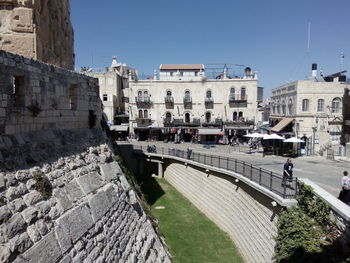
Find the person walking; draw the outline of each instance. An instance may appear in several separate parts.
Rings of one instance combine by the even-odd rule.
[[[285,187],[287,185],[287,181],[290,182],[292,182],[293,174],[293,170],[294,166],[291,159],[289,157],[284,165],[283,170],[283,174],[282,187]],[[293,189],[293,187],[290,188]]]
[[[345,171],[343,172],[343,176],[341,180],[341,186],[342,188],[339,195],[339,199],[345,203],[349,205],[350,205],[350,178],[348,177],[348,173],[349,172]]]

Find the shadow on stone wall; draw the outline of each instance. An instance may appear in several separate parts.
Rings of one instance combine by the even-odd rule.
[[[12,135],[0,136],[0,172],[20,170],[25,169],[29,169],[35,166],[41,166],[47,163],[53,163],[65,157],[75,155],[87,151],[89,147],[95,147],[107,141],[101,129],[79,129],[77,130],[55,130],[35,132],[31,132],[19,135]]]

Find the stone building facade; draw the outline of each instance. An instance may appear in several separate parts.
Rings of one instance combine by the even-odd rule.
[[[235,77],[231,78],[225,74],[216,79],[206,79],[203,64],[186,65],[161,64],[159,79],[139,80],[131,78],[127,92],[129,100],[129,104],[127,108],[129,112],[130,132],[141,140],[149,138],[165,138],[171,140],[180,139],[186,141],[200,140],[205,141],[212,141],[223,135],[228,137],[238,134],[242,135],[253,129],[258,120],[258,104],[262,97],[262,88],[258,87],[258,79],[256,74],[249,71],[242,77]]]
[[[10,52],[18,54],[47,63],[61,67],[70,69],[74,69],[74,51],[73,46],[74,38],[72,25],[70,19],[70,0],[53,1],[33,0],[2,0],[0,3],[0,49]]]
[[[341,142],[342,135],[343,117],[342,106],[343,102],[344,90],[350,87],[349,83],[344,75],[338,73],[325,77],[313,76],[306,80],[299,80],[281,86],[272,90],[270,116],[271,123],[276,126],[271,129],[275,132],[290,132],[299,137],[305,136],[309,138],[310,152],[313,154],[323,154],[326,150],[331,148],[335,151],[339,153],[339,146]]]
[[[99,93],[98,80],[78,73],[46,64],[4,51],[0,51],[0,135],[7,134],[17,134],[25,132],[45,130],[68,129],[73,129],[95,127],[99,127],[102,113],[101,104],[99,97]]]

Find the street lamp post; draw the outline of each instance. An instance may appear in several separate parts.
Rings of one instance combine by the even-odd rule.
[[[315,134],[317,130],[317,127],[312,127],[313,132],[313,136],[312,151],[312,155],[315,155]]]

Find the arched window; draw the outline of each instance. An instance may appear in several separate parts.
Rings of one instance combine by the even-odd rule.
[[[142,119],[143,117],[143,111],[141,110],[139,110],[139,118]]]
[[[317,112],[323,112],[324,110],[324,99],[318,99],[317,102]]]
[[[307,99],[303,99],[302,102],[302,111],[304,112],[309,111],[309,100]]]
[[[168,123],[172,122],[171,121],[172,116],[170,112],[167,112],[165,116],[165,121]]]
[[[148,119],[148,110],[144,110],[144,118],[147,119]]]
[[[206,112],[205,115],[205,119],[206,123],[210,123],[211,121],[211,113],[210,112]]]
[[[237,121],[237,112],[233,112],[233,121]]]
[[[281,107],[279,100],[277,103],[277,114],[280,115],[280,105]]]
[[[191,95],[190,91],[187,90],[185,91],[184,102],[191,102]]]
[[[166,94],[166,96],[171,97],[172,96],[172,92],[168,90]]]
[[[138,91],[138,97],[141,98],[142,96],[142,91]]]
[[[276,114],[276,106],[274,104],[272,108],[272,113],[275,114]]]
[[[238,118],[239,120],[243,120],[243,113],[241,110],[238,114]]]
[[[282,101],[282,113],[285,117],[286,113],[286,106],[285,101]]]
[[[334,113],[338,113],[340,112],[341,104],[341,99],[339,98],[334,98],[332,101],[332,107],[331,112]]]
[[[234,95],[235,93],[235,88],[233,87],[231,87],[230,91],[231,92],[229,93]]]
[[[289,115],[292,115],[293,114],[292,109],[292,103],[293,105],[292,99],[289,99],[288,104],[288,111]]]
[[[206,93],[206,98],[211,98],[212,97],[212,93],[211,90],[207,90]]]
[[[185,123],[190,123],[190,113],[186,113],[185,116]]]
[[[241,99],[244,100],[246,99],[246,89],[247,88],[243,87],[241,89]]]
[[[148,98],[149,94],[148,96],[148,91],[144,91],[144,98]]]

